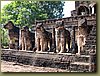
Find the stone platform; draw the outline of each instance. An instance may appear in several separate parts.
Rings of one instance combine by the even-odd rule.
[[[12,62],[21,63],[27,65],[37,66],[44,67],[50,67],[54,68],[67,69],[71,72],[75,71],[82,72],[92,72],[95,70],[91,70],[91,64],[94,64],[90,62],[90,55],[79,55],[68,53],[61,53],[59,54],[51,52],[38,52],[38,53],[31,51],[23,51],[21,50],[17,51],[19,50],[9,49],[2,49],[1,54],[1,60],[9,61]]]

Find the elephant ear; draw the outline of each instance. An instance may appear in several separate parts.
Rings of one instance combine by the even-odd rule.
[[[43,23],[37,23],[36,27],[42,27]]]
[[[64,21],[57,21],[56,23],[56,27],[64,26]]]
[[[13,29],[14,27],[14,25],[12,21],[8,21],[4,26],[5,29]]]
[[[37,23],[36,28],[42,29],[41,30],[41,32],[45,32],[45,30],[43,26],[43,23]]]
[[[45,32],[45,30],[43,26],[40,27],[42,32]]]
[[[23,26],[24,31],[26,28],[28,31],[29,27],[27,26]]]

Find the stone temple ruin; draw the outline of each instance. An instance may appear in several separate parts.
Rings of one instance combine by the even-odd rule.
[[[41,23],[43,24],[43,26],[46,30],[47,31],[52,33],[52,45],[50,46],[54,47],[51,49],[51,52],[47,51],[48,52],[38,52],[38,53],[30,51],[25,52],[25,51],[8,50],[2,49],[1,59],[9,61],[16,61],[20,63],[32,65],[36,66],[49,67],[54,67],[64,69],[68,69],[69,72],[75,72],[73,71],[80,72],[96,72],[96,3],[93,1],[75,1],[75,10],[71,11],[71,17],[64,18],[58,19],[39,20],[36,21],[36,24]],[[66,34],[59,32],[56,22],[58,22],[58,25],[60,25],[59,21],[60,22],[62,23],[60,24],[64,26],[60,28],[60,29],[64,28],[67,32],[66,32],[63,30],[68,35],[67,37]],[[34,25],[32,30],[33,30],[34,33],[36,30],[36,25]],[[58,53],[60,47],[61,53]],[[42,45],[41,41],[38,45]],[[69,41],[71,42],[67,44],[67,41]],[[69,32],[70,34],[69,36],[68,33]],[[67,39],[64,38],[66,37]],[[64,25],[63,23],[64,21]],[[65,42],[66,40],[66,44]]]

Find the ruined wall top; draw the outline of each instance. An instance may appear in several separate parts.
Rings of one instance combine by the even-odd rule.
[[[79,19],[81,18],[85,18],[89,21],[96,21],[96,14],[88,14],[90,15],[85,15],[73,16],[64,18],[54,19],[40,20],[36,20],[36,23],[43,23],[45,25],[43,26],[51,25],[55,25],[56,20],[57,21],[59,21],[63,20],[64,21],[64,25],[76,25]]]
[[[89,25],[92,23],[89,23],[89,21],[95,21],[96,24],[96,12],[95,13],[91,13],[91,9],[89,9],[90,6],[92,6],[93,4],[94,3],[95,6],[95,3],[96,3],[95,1],[75,1],[75,10],[71,11],[71,17],[66,17],[66,18],[59,18],[59,19],[46,19],[46,20],[37,20],[35,21],[35,24],[32,25],[35,27],[36,24],[38,23],[43,23],[44,24],[44,26],[49,26],[49,25],[52,25],[52,26],[55,25],[56,21],[61,21],[62,20],[64,21],[64,25],[74,25],[74,26],[78,24],[78,20],[82,18],[86,18],[89,24]],[[87,9],[87,11],[84,11],[82,8],[79,7],[82,5],[82,6],[87,6],[85,7],[85,10]],[[86,13],[84,14],[84,12]],[[96,11],[96,10],[93,10]],[[95,9],[97,9],[95,8]],[[80,13],[78,14],[78,13]],[[87,7],[88,7],[88,8]],[[80,8],[80,9],[79,8]],[[82,10],[81,10],[82,9]],[[94,23],[94,22],[93,22]]]

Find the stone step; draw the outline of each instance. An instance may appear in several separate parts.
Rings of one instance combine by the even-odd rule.
[[[92,30],[96,29],[96,26],[94,26],[93,25]]]
[[[91,40],[93,41],[86,41],[86,44],[84,45],[96,45],[96,40]]]
[[[88,55],[86,54],[87,52],[86,50],[92,51],[91,50],[93,47],[90,46],[90,48],[89,47],[85,47],[83,48],[84,51],[82,52],[85,53],[85,54]],[[96,49],[96,48],[95,48]],[[86,53],[85,53],[86,52]]]
[[[91,32],[89,33],[93,34],[91,33],[96,32],[96,28],[93,28]]]
[[[92,39],[91,40],[87,40],[84,42],[96,42],[96,39]]]
[[[94,34],[96,34],[96,30],[93,30],[93,29],[90,32],[89,34],[91,36],[92,34],[94,35]],[[90,34],[91,34],[91,35]]]
[[[84,72],[92,72],[93,70],[93,72],[97,70],[95,69],[94,69],[96,65],[93,63],[92,64],[83,62],[73,62],[75,63],[71,63],[70,68],[71,71]]]
[[[71,65],[90,65],[90,63],[82,62],[75,62],[71,63]]]
[[[89,40],[96,40],[96,36],[88,36],[86,39],[86,41]]]
[[[96,45],[84,45],[83,48],[86,47],[91,47],[95,46],[96,48]]]
[[[2,49],[1,56],[1,60],[10,61],[19,63],[23,64],[36,66],[43,67],[49,67],[56,68],[67,69],[71,69],[69,68],[71,63],[72,66],[71,67],[73,68],[77,67],[78,63],[76,62],[82,63],[80,64],[84,63],[88,62],[87,63],[89,62],[89,57],[91,56],[87,55],[80,55],[74,54],[68,53],[70,54],[64,53],[66,54],[60,53],[62,54],[52,53],[42,52],[36,53],[29,51],[18,51],[13,49],[13,50],[8,49],[10,50],[8,50]],[[80,69],[79,67],[78,70]],[[74,67],[73,66],[74,64]]]
[[[91,48],[86,50],[85,50],[81,52],[81,55],[90,55],[91,53]],[[96,47],[94,51],[96,54]]]
[[[90,56],[91,55],[79,55],[81,56],[77,56],[75,59],[75,62],[87,62],[88,64]]]
[[[44,67],[48,67],[63,68],[68,68],[66,67],[70,64],[68,63],[69,61],[74,62],[75,58],[75,54],[71,54],[65,53],[66,54],[61,53],[61,54],[54,53],[42,52],[36,53],[29,51],[20,51],[16,50],[16,52],[13,48],[13,50],[7,49],[9,50],[5,49],[2,49],[1,58],[1,60],[9,61],[16,62],[28,65],[40,66]]]
[[[71,62],[70,69],[72,71],[85,72],[89,72],[89,63],[76,62],[72,63]]]
[[[96,36],[96,32],[94,31],[95,32],[88,34],[91,36]]]
[[[96,42],[92,43],[94,42],[88,42],[84,45],[92,45],[90,46],[95,45],[96,45]]]
[[[92,46],[90,45],[84,45],[83,48],[84,50],[91,49]]]

